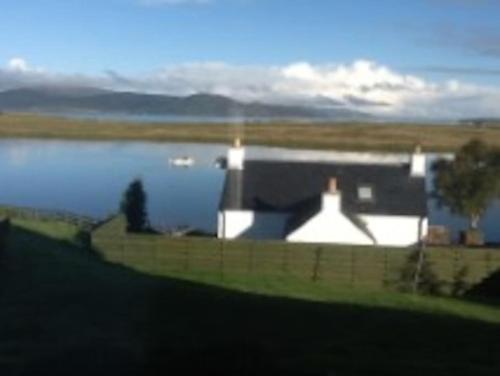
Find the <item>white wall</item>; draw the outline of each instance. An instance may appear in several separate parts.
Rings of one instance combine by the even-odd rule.
[[[358,216],[359,221],[365,225],[369,233],[362,230],[340,211],[341,194],[323,194],[322,211],[298,229],[287,236],[287,240],[293,242],[328,243],[360,245],[373,245],[399,247],[406,247],[416,244],[427,235],[429,220],[411,216],[390,216],[362,215]]]
[[[286,225],[289,216],[288,214],[262,213],[255,213],[251,211],[244,211],[231,210],[218,213],[218,237],[228,239],[244,238],[255,239],[283,239]]]
[[[324,210],[312,218],[301,227],[286,237],[287,242],[324,243],[362,245],[374,245],[373,240],[356,226],[341,212]],[[289,215],[282,214],[255,213],[251,211],[233,211],[218,212],[218,237],[228,239],[244,238],[255,239],[283,239],[285,235],[285,228]],[[405,247],[415,245],[419,240],[419,236],[422,238],[426,236],[428,231],[428,220],[416,217],[362,215],[360,217],[377,241],[376,246]]]
[[[381,246],[406,247],[416,244],[426,236],[428,231],[428,220],[427,218],[422,221],[419,217],[403,216],[388,216],[362,215],[360,217],[366,224],[368,228],[377,240],[377,244]],[[420,230],[420,226],[423,228]]]
[[[301,227],[292,233],[288,235],[287,240],[293,242],[318,243],[332,243],[341,244],[364,245],[374,245],[373,241],[340,212],[336,212],[326,210],[321,212],[306,223]]]

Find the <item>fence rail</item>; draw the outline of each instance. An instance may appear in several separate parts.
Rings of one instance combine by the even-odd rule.
[[[101,223],[102,221],[93,217],[76,214],[68,211],[60,210],[37,209],[33,208],[19,207],[14,206],[0,205],[0,216],[11,218],[26,219],[31,219],[45,221],[59,221],[67,223],[90,230]]]
[[[402,249],[299,244],[277,242],[238,241],[230,242],[213,239],[183,238],[172,238],[163,236],[122,235],[118,236],[97,236],[93,238],[93,245],[103,257],[109,261],[130,266],[144,272],[159,275],[184,272],[215,273],[221,276],[290,277],[302,280],[325,282],[340,286],[359,287],[378,290],[395,288],[399,283],[402,270],[406,264],[412,249]],[[450,291],[460,271],[465,282],[471,285],[476,284],[494,271],[500,268],[500,251],[491,249],[473,249],[457,248],[449,249],[431,248],[426,251],[427,257],[445,291]]]

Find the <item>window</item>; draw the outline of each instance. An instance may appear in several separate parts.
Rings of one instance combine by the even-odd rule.
[[[362,201],[373,201],[374,197],[373,196],[373,190],[371,186],[367,185],[362,185],[358,187],[358,199]]]

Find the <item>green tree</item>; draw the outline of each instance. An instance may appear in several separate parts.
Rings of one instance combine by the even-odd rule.
[[[121,211],[126,216],[127,224],[127,232],[142,232],[147,229],[148,219],[146,208],[147,198],[141,179],[137,179],[132,181],[124,193],[121,205]]]
[[[403,292],[410,292],[431,295],[439,295],[441,292],[441,284],[432,267],[432,265],[424,248],[421,247],[410,253],[401,271],[399,283],[399,289]]]
[[[465,216],[469,219],[469,225],[471,230],[478,230],[480,220],[491,203],[499,195],[500,179],[500,156],[497,150],[491,148],[479,140],[472,140],[461,148],[456,155],[454,160],[441,159],[434,163],[433,168],[435,175],[434,185],[435,189],[434,193],[440,204],[448,207],[453,213]]]

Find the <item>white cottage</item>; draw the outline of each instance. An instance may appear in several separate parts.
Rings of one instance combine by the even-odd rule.
[[[425,185],[426,159],[418,147],[410,159],[410,163],[377,164],[357,163],[348,161],[338,162],[316,162],[265,160],[245,160],[245,150],[238,140],[228,153],[226,179],[218,215],[218,237],[224,239],[248,238],[253,239],[281,239],[292,242],[326,243],[404,247],[418,244],[427,234],[428,227],[427,208],[427,198]]]

